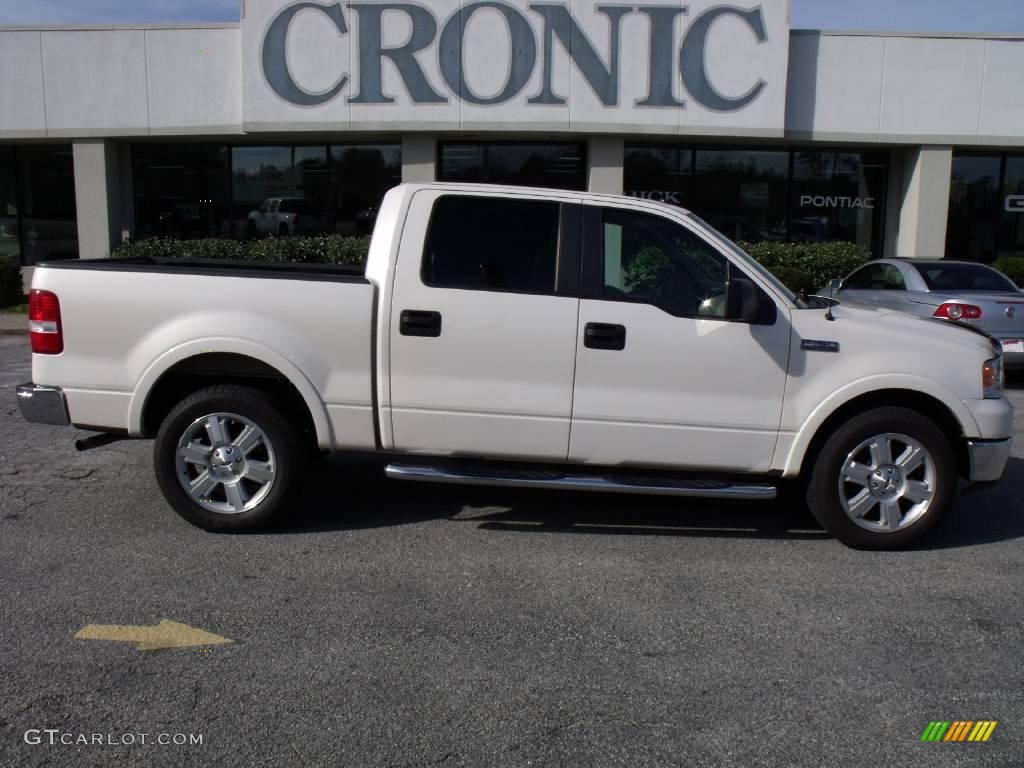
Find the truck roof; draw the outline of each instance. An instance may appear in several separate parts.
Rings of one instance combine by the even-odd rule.
[[[686,214],[692,214],[689,210],[673,204],[631,196],[537,187],[457,182],[432,182],[428,183],[407,183],[397,186],[410,194],[423,189],[443,190],[462,193],[485,192],[491,194],[509,194],[517,196],[534,196],[547,199],[569,199],[595,203],[606,202],[621,202],[624,198],[633,202],[661,207]]]

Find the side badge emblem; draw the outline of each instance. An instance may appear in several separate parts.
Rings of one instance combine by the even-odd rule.
[[[801,341],[801,349],[807,351],[839,353],[840,349],[839,342],[831,341],[806,339]]]

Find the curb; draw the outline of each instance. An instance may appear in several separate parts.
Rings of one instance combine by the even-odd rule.
[[[28,331],[27,324],[28,326],[27,316],[20,314],[0,314],[0,334],[26,334]]]

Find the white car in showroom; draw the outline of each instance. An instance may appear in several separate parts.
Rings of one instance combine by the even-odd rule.
[[[255,210],[248,214],[248,232],[250,236],[266,235],[281,236],[288,236],[300,234],[319,234],[327,231],[329,224],[325,215],[311,202],[299,197],[268,198]]]

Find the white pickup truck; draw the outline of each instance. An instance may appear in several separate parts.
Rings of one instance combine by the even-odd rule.
[[[953,506],[961,482],[998,481],[1009,458],[1013,413],[1004,396],[1000,346],[981,332],[952,323],[796,296],[722,235],[686,210],[632,198],[550,190],[426,183],[394,188],[380,206],[366,269],[135,259],[54,262],[35,269],[30,308],[34,382],[17,388],[26,419],[155,440],[153,465],[169,504],[191,523],[219,532],[251,529],[284,512],[305,468],[324,451],[383,452],[389,477],[400,480],[768,500],[782,487],[797,487],[821,525],[849,546],[896,549],[920,538]]]

